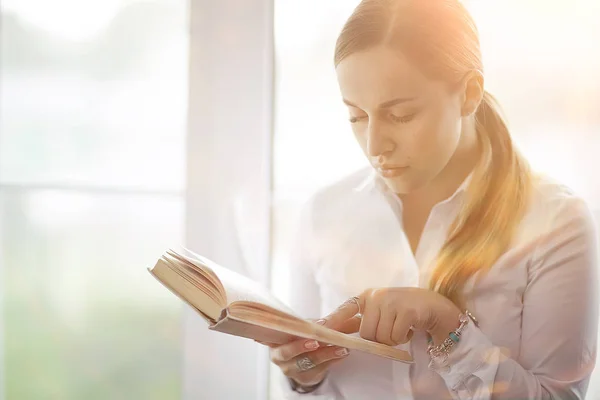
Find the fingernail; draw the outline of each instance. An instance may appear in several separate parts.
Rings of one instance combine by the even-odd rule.
[[[315,349],[319,347],[319,343],[316,341],[312,340],[305,343],[305,347],[308,349]]]
[[[323,325],[327,322],[326,321],[325,319],[320,319],[316,321],[316,324]]]
[[[335,351],[335,355],[340,356],[340,357],[347,356],[349,353],[348,349],[344,348],[340,348],[342,349],[338,349]]]

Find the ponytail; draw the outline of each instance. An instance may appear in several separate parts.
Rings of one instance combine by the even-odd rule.
[[[528,164],[514,147],[506,124],[499,112],[499,107],[493,96],[486,92],[475,116],[477,134],[482,151],[482,155],[475,169],[466,194],[466,200],[449,230],[448,238],[440,251],[430,279],[429,288],[449,298],[461,308],[467,307],[462,294],[466,281],[481,271],[480,277],[490,269],[510,245],[517,228],[527,208],[532,180]]]

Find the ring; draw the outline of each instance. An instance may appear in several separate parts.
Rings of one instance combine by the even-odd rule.
[[[348,301],[348,302],[352,302],[356,303],[356,304],[358,308],[358,313],[356,314],[362,315],[360,303],[360,301],[359,297],[355,296],[352,296]]]
[[[316,365],[309,357],[304,357],[302,358],[298,358],[296,361],[296,365],[299,371],[303,371],[301,372],[307,371],[317,366]]]

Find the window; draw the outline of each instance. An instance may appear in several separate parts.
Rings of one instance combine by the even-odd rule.
[[[515,141],[537,170],[548,173],[572,187],[588,200],[600,222],[600,188],[594,175],[598,167],[597,157],[600,152],[600,118],[596,111],[600,106],[600,55],[597,50],[599,3],[594,0],[581,0],[574,2],[549,2],[541,0],[513,0],[499,1],[466,1],[478,25],[482,44],[487,87],[502,103]],[[345,109],[341,102],[333,65],[334,44],[341,27],[359,1],[331,0],[324,2],[316,0],[293,1],[279,0],[275,2],[276,75],[274,161],[273,286],[284,299],[288,292],[286,259],[300,206],[315,189],[339,178],[366,164],[352,136]],[[596,369],[588,397],[600,393],[600,372]],[[278,398],[276,384],[272,384],[273,398]]]
[[[188,56],[187,9],[186,1],[135,1],[119,0],[88,2],[75,1],[7,0],[2,3],[0,158],[0,293],[3,298],[4,372],[6,399],[160,399],[181,397],[181,302],[153,281],[147,270],[166,247],[182,241],[184,228],[185,142]]]

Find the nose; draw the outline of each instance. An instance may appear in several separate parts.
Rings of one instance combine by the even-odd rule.
[[[375,121],[370,121],[367,132],[367,151],[369,156],[375,158],[383,156],[386,156],[394,150],[395,145],[388,132]]]

